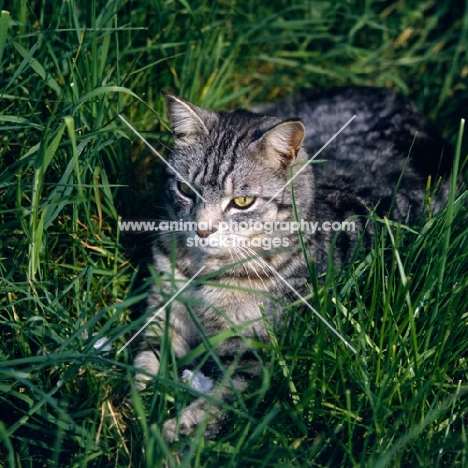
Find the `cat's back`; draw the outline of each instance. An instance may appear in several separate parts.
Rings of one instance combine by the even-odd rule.
[[[306,128],[305,146],[310,158],[327,161],[313,165],[319,191],[336,191],[335,198],[341,192],[351,194],[363,200],[365,204],[374,205],[380,200],[382,211],[390,205],[401,174],[405,169],[405,176],[401,182],[400,191],[401,205],[395,214],[396,218],[403,217],[410,204],[417,213],[423,204],[425,183],[429,174],[434,180],[450,170],[452,157],[450,147],[411,101],[387,89],[368,87],[346,87],[300,91],[285,102],[258,107],[254,109],[283,119],[300,117]],[[411,159],[406,167],[409,154]]]
[[[424,160],[419,162],[422,170],[429,172],[450,170],[450,160],[445,156],[441,162],[441,153],[448,145],[438,134],[430,123],[410,100],[388,89],[369,87],[339,87],[313,90],[303,90],[283,102],[261,106],[257,109],[283,119],[297,117],[301,118],[307,129],[304,145],[312,156],[318,151],[349,121],[347,126],[319,156],[324,159],[351,160],[358,163],[366,159],[381,159],[397,155],[406,158],[410,148],[419,154],[424,153]]]

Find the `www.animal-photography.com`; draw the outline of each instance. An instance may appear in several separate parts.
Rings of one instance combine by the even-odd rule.
[[[461,1],[252,1],[94,0],[90,1],[0,0],[0,467],[125,468],[196,467],[468,467],[468,192],[466,187],[468,142],[465,122],[468,106],[468,3]]]

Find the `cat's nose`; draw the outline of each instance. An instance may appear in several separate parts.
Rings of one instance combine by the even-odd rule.
[[[196,229],[197,234],[202,238],[205,238],[217,231],[216,227],[211,230],[202,230]]]

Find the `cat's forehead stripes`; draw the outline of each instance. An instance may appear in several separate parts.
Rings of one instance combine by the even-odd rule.
[[[247,147],[263,133],[262,126],[266,129],[275,123],[275,119],[256,115],[246,111],[220,113],[218,118],[208,129],[208,135],[204,135],[201,141],[204,153],[194,174],[194,182],[202,186],[218,187],[219,189],[226,188],[229,176],[233,175],[233,170],[245,162],[247,158]]]
[[[233,142],[235,142],[238,137],[233,129],[228,127],[224,131],[218,127],[211,130],[209,136],[209,142],[210,146],[206,147],[203,162],[203,180],[206,185],[215,186],[220,184],[220,173],[225,171],[227,166],[228,168],[234,165],[236,156],[233,150]]]

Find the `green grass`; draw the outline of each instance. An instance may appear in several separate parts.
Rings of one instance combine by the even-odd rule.
[[[149,257],[149,239],[118,233],[118,218],[150,218],[157,213],[161,166],[117,118],[120,111],[163,152],[170,140],[161,91],[170,90],[207,107],[219,109],[278,99],[304,86],[361,85],[387,86],[411,97],[455,146],[462,166],[467,152],[467,137],[461,145],[460,117],[466,117],[468,62],[468,3],[459,1],[368,2],[271,2],[145,1],[42,2],[25,0],[1,3],[0,24],[0,467],[144,467],[171,466],[281,467],[358,466],[468,466],[468,299],[468,243],[467,192],[458,186],[444,209],[411,230],[373,218],[380,228],[371,253],[359,252],[354,263],[335,272],[332,267],[308,298],[359,351],[354,355],[299,303],[289,307],[295,321],[272,346],[259,346],[260,356],[271,364],[245,395],[239,395],[230,411],[228,429],[214,441],[204,441],[199,433],[182,447],[167,447],[161,439],[159,425],[194,397],[176,378],[176,368],[169,358],[152,390],[133,397],[133,406],[126,402],[133,373],[131,350],[117,351],[140,326],[151,273],[145,267]],[[105,335],[114,343],[109,353],[99,353],[92,344]]]

